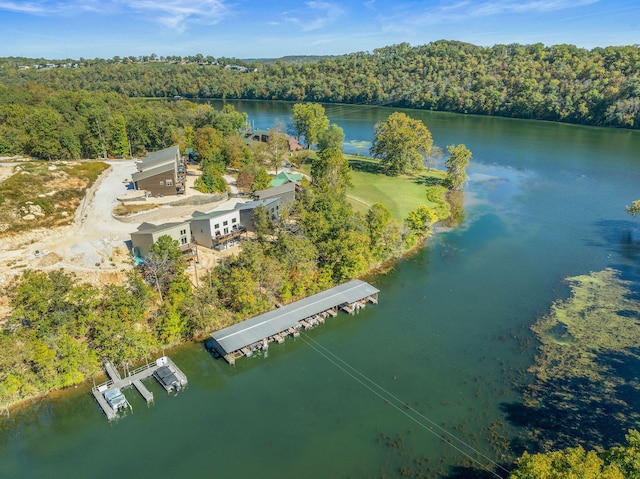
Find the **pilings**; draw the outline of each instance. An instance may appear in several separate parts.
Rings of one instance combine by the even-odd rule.
[[[224,359],[231,365],[234,365],[236,360],[241,357],[252,357],[255,351],[268,350],[268,344],[272,342],[283,343],[287,336],[300,337],[300,330],[309,330],[320,324],[324,324],[326,317],[337,317],[339,309],[352,315],[365,308],[367,301],[378,305],[378,296],[377,293],[351,303],[344,303],[308,317],[299,321],[296,325],[274,334],[260,341],[224,355]]]

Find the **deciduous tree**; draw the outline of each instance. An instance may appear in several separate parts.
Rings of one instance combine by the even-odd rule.
[[[282,156],[286,153],[288,146],[286,135],[283,132],[276,128],[269,129],[267,145],[267,152],[268,166],[275,170],[276,176],[282,160]]]
[[[320,152],[329,149],[337,149],[342,151],[343,147],[344,135],[344,130],[337,125],[332,123],[328,128],[320,131],[318,138],[318,148]]]
[[[178,242],[167,235],[162,235],[158,239],[152,246],[149,254],[143,264],[143,269],[149,279],[156,288],[160,296],[161,302],[163,299],[163,295],[168,289],[171,282],[183,275],[186,268],[186,264],[179,246]]]
[[[320,103],[297,103],[292,107],[293,124],[299,141],[301,136],[304,136],[307,147],[308,148],[317,143],[320,132],[329,126],[329,120],[326,116],[324,108]]]
[[[466,148],[464,144],[457,145],[451,145],[446,148],[450,152],[450,157],[446,160],[445,165],[447,169],[447,175],[445,181],[450,190],[457,190],[462,189],[462,187],[467,178],[466,169],[472,156],[471,151]]]
[[[386,120],[376,124],[374,130],[374,137],[370,151],[373,157],[380,159],[388,174],[396,175],[421,169],[425,158],[429,155],[433,143],[431,133],[421,121],[413,119],[401,112],[394,112]]]
[[[311,174],[314,185],[321,189],[329,189],[336,195],[344,195],[347,189],[353,186],[350,174],[351,170],[348,163],[339,149],[335,148],[330,148],[321,151],[312,161],[311,170]]]
[[[509,475],[510,479],[570,479],[574,478],[589,479],[625,479],[625,477],[617,466],[605,464],[595,451],[585,451],[581,446],[560,451],[555,451],[548,453],[531,455],[525,452],[518,462],[517,468]]]
[[[252,187],[254,191],[261,190],[269,188],[271,182],[271,178],[265,168],[260,168],[256,174],[253,181]]]

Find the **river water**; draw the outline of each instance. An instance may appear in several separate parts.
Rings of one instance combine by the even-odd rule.
[[[127,391],[134,413],[109,424],[94,402],[88,385],[47,398],[0,421],[0,478],[123,477],[269,477],[290,478],[471,477],[471,472],[519,454],[520,426],[510,423],[505,411],[521,400],[517,383],[526,382],[536,345],[528,327],[558,299],[567,296],[566,277],[615,266],[629,276],[637,272],[636,258],[629,252],[630,238],[640,235],[638,225],[623,209],[640,195],[640,132],[406,110],[408,114],[425,122],[438,146],[463,143],[474,153],[465,194],[465,221],[455,230],[441,232],[415,255],[399,263],[390,273],[370,279],[381,290],[379,303],[352,317],[343,314],[295,340],[270,347],[268,355],[239,360],[234,367],[211,357],[201,344],[188,344],[169,353],[190,379],[188,389],[170,398],[152,381],[146,382],[157,398],[149,408],[135,391]],[[326,105],[327,116],[346,131],[345,151],[367,153],[374,125],[395,110],[379,107]],[[290,103],[232,102],[238,110],[248,112],[257,129],[289,122]]]

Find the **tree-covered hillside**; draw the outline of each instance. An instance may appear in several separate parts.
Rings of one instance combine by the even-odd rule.
[[[31,81],[50,87],[71,90],[91,90],[114,91],[133,97],[171,97],[234,98],[377,104],[404,107],[630,128],[640,128],[640,46],[630,46],[598,48],[588,50],[569,45],[499,45],[484,47],[453,41],[439,41],[413,47],[406,43],[377,49],[372,53],[361,52],[308,62],[249,63],[224,61],[136,61],[118,58],[108,61],[93,61],[63,68],[30,68],[27,59],[0,59],[0,82],[6,85],[16,85]]]

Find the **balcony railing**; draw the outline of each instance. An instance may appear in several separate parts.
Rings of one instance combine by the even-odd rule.
[[[244,233],[246,233],[247,230],[243,225],[235,228],[230,232],[226,234],[222,234],[216,235],[212,237],[214,244],[220,244],[236,238],[240,236]]]

